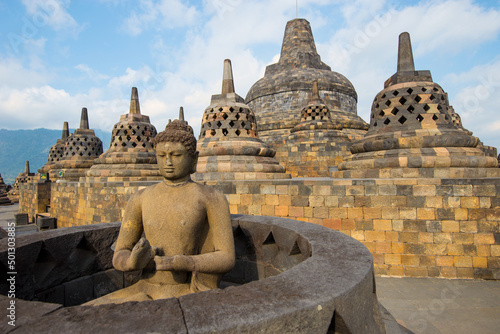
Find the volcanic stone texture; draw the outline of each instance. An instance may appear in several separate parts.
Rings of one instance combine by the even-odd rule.
[[[140,181],[157,180],[161,179],[156,160],[154,149],[154,138],[157,133],[156,129],[150,122],[149,116],[141,115],[137,88],[133,87],[131,95],[130,109],[128,114],[121,115],[119,122],[113,126],[111,142],[109,149],[98,158],[94,160],[93,166],[87,172],[83,182],[105,182]]]
[[[257,126],[253,111],[246,105],[241,97],[234,92],[234,85],[230,60],[226,59],[224,64],[222,94],[212,95],[211,104],[206,109],[203,116],[200,136],[197,147],[199,154],[197,173],[193,175],[193,179],[200,181],[204,180],[273,179],[290,178],[290,174],[285,174],[285,167],[281,166],[274,157],[276,152],[259,138],[257,134]]]
[[[348,120],[343,125],[341,130],[356,139],[360,139],[368,129],[368,125],[356,114],[357,96],[356,92],[349,80],[339,73],[331,71],[330,67],[322,62],[316,49],[309,22],[303,19],[295,19],[287,23],[279,62],[268,66],[264,76],[252,86],[247,94],[245,101],[255,113],[261,139],[277,151],[276,158],[288,169],[288,165],[296,156],[288,146],[287,140],[290,132],[301,120],[301,110],[307,105],[311,95],[311,88],[314,81],[318,82],[319,93],[324,102],[332,112],[332,120],[336,113]],[[301,169],[291,165],[290,170],[293,175],[308,176],[305,172],[310,170],[305,168],[302,174]],[[318,151],[326,151],[327,149],[318,144]],[[329,166],[322,166],[323,173],[327,173]],[[314,150],[315,142],[312,146],[306,147]],[[316,138],[310,137],[311,143]],[[335,155],[335,150],[328,153]]]
[[[409,33],[402,33],[400,37],[399,47],[398,72],[385,82],[385,88],[375,97],[372,107],[370,129],[362,139],[351,146],[352,156],[339,166],[340,171],[331,173],[334,178],[351,178],[384,177],[380,170],[387,168],[394,169],[394,173],[388,173],[391,178],[393,174],[410,175],[413,173],[404,171],[411,168],[418,172],[428,170],[422,177],[471,177],[500,176],[500,171],[496,159],[485,155],[483,151],[477,148],[479,140],[461,127],[455,124],[449,105],[447,95],[439,85],[433,82],[429,71],[414,71]],[[493,168],[493,172],[485,172],[489,168]],[[402,59],[403,55],[412,59]]]
[[[380,312],[376,294],[372,256],[362,244],[340,233],[310,224],[305,225],[296,221],[270,217],[237,216],[232,219],[237,248],[237,261],[241,263],[233,271],[233,278],[245,267],[253,280],[226,288],[155,301],[125,303],[117,305],[64,307],[52,304],[16,300],[19,309],[31,315],[27,318],[20,311],[17,332],[48,332],[53,330],[76,333],[92,332],[111,333],[122,332],[219,333],[327,333],[399,333],[399,331],[388,331]],[[53,301],[67,306],[76,305],[96,296],[107,287],[114,289],[125,286],[128,281],[124,274],[111,270],[112,244],[118,235],[119,223],[114,223],[45,232],[18,238],[17,253],[19,257],[16,296],[30,300]],[[3,242],[0,246],[0,266],[7,266],[7,245]],[[9,301],[7,297],[0,295],[0,305],[5,306]],[[0,285],[0,291],[5,295],[7,286],[5,279]],[[3,321],[2,329],[8,328]]]

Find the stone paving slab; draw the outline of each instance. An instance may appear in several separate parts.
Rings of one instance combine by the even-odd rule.
[[[376,277],[378,301],[387,308],[400,324],[417,334],[423,333],[428,334],[447,334],[474,333],[491,334],[500,332],[500,281],[470,280],[452,280],[436,278],[410,278]]]

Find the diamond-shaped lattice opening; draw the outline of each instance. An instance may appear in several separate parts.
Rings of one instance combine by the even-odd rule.
[[[423,117],[423,116],[419,114],[416,118],[419,122],[422,122],[424,118]]]
[[[141,139],[141,136],[137,136],[137,141],[141,141],[142,137]]]
[[[403,105],[406,103],[407,99],[403,97],[402,96],[399,100],[399,102]]]
[[[401,116],[398,120],[399,123],[404,124],[405,123],[407,119],[403,116]]]
[[[426,92],[428,90],[424,87],[421,88],[422,92]]]
[[[131,140],[131,136],[127,136],[127,140],[130,141]]]
[[[241,127],[244,128],[245,128],[246,124],[243,120],[241,123]]]
[[[383,117],[385,114],[385,113],[382,109],[379,114],[379,116]]]
[[[216,131],[215,130],[211,130],[210,132],[211,136],[215,136],[216,135]]]
[[[432,117],[433,120],[435,121],[439,120],[439,118],[435,113]]]
[[[270,232],[262,244],[263,245],[267,245],[276,244],[276,241],[275,240],[272,232]]]
[[[446,114],[444,118],[447,122],[449,119],[449,118]]]
[[[216,124],[218,129],[219,128],[223,125],[222,124],[219,120]]]
[[[415,101],[418,103],[423,99],[418,95],[415,97]]]
[[[222,117],[225,121],[229,116],[227,113],[223,113],[222,116]]]
[[[231,106],[229,109],[230,112],[233,112],[234,110],[233,106],[232,108]]]
[[[222,112],[223,110],[223,108],[221,106],[218,110],[220,111],[218,112]]]
[[[391,105],[391,101],[389,100],[387,100],[385,104],[387,105],[385,106],[390,106]]]
[[[232,120],[229,122],[229,126],[232,128],[235,124]]]
[[[413,113],[413,112],[415,109],[411,104],[407,109],[408,112]]]
[[[412,88],[408,88],[407,91],[408,94],[412,94],[413,90]]]
[[[227,136],[228,132],[228,130],[226,129],[222,129],[222,134],[225,136]]]
[[[432,102],[436,97],[435,96],[431,94],[429,98]]]
[[[374,122],[373,126],[375,127],[379,124],[377,122]]]
[[[430,109],[430,108],[426,103],[423,108],[426,112]]]
[[[136,142],[132,142],[131,146],[132,145],[134,148],[138,145],[137,144]]]
[[[438,92],[440,90],[436,87],[434,87],[433,90],[434,92]]]
[[[35,282],[39,282],[43,281],[56,265],[56,260],[53,256],[47,249],[45,245],[43,245],[39,253],[35,262],[34,267],[33,273]]]
[[[442,106],[440,105],[438,105],[437,108],[440,112],[442,110]]]
[[[136,134],[136,132],[133,128],[131,134],[134,135]]]
[[[211,114],[211,119],[212,121],[216,119],[216,114]]]
[[[122,142],[121,145],[123,147],[127,146],[126,145],[126,142]]]
[[[387,118],[386,118],[383,123],[386,125],[388,125],[390,122],[391,121]]]
[[[391,113],[394,115],[398,115],[396,114],[400,111],[396,108],[393,108],[391,111]]]
[[[143,131],[140,133],[144,136],[145,135],[145,131]]]
[[[121,124],[120,129],[123,129],[124,125],[122,125]]]
[[[395,90],[391,93],[395,96],[399,95],[399,91]]]
[[[80,156],[83,156],[84,154],[83,150],[82,152],[79,153]]]
[[[375,108],[379,108],[379,104],[378,102],[375,106]]]
[[[239,129],[238,128],[235,132],[235,133],[238,137],[241,133]]]
[[[130,125],[128,125],[128,129],[132,129],[132,126]]]
[[[85,237],[83,237],[77,246],[68,257],[68,262],[70,266],[75,269],[79,272],[85,272],[89,270],[93,265],[96,259],[97,252],[95,248],[91,245]]]
[[[380,97],[383,99],[386,98],[386,94],[384,94]]]
[[[238,112],[235,116],[236,120],[239,120],[241,116]]]

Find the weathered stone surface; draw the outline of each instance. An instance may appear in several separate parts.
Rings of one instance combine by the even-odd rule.
[[[290,175],[285,173],[285,169],[274,157],[276,152],[270,147],[259,139],[257,133],[257,126],[253,111],[246,105],[241,97],[234,92],[234,85],[230,59],[225,59],[224,64],[224,72],[222,93],[212,97],[210,106],[206,108],[203,116],[200,136],[197,149],[200,153],[197,166],[197,173],[193,175],[193,180],[204,181],[239,179],[273,179],[290,178]]]
[[[261,251],[255,251],[257,258],[272,260],[273,252],[265,254],[273,243],[277,249],[293,257],[300,252],[306,260],[277,272],[267,271],[265,266],[257,270],[261,279],[238,286],[230,286],[222,290],[214,290],[175,298],[137,303],[133,302],[92,307],[78,306],[62,308],[51,313],[33,317],[26,323],[16,329],[20,332],[49,332],[56,327],[58,331],[82,333],[97,330],[104,333],[113,332],[136,332],[209,333],[215,331],[222,333],[247,332],[274,333],[278,332],[297,333],[345,332],[358,333],[395,333],[399,331],[387,331],[384,323],[391,319],[388,315],[381,316],[376,299],[373,277],[373,263],[370,253],[362,244],[343,234],[317,226],[287,219],[252,216],[234,216],[232,223],[235,234],[257,243],[254,247],[260,247]],[[97,280],[95,275],[83,277],[63,285],[82,292],[79,297],[95,294],[86,284]],[[82,232],[99,234],[106,231],[106,225],[75,227],[76,232],[69,230],[45,232],[52,235],[43,239]],[[27,240],[38,240],[30,236],[21,238],[21,244],[25,244]],[[107,224],[112,231],[118,227]],[[4,253],[6,249],[0,249],[0,253]]]
[[[414,177],[410,171],[413,169],[421,177],[448,178],[470,176],[477,177],[500,176],[497,159],[486,155],[478,148],[479,140],[461,126],[450,116],[454,112],[449,106],[447,93],[437,84],[433,82],[429,71],[415,71],[414,67],[409,34],[402,33],[399,40],[398,63],[398,72],[385,82],[383,90],[375,97],[372,107],[370,129],[362,139],[352,144],[351,151],[354,155],[341,164],[338,172],[332,172],[332,178],[364,178],[373,171],[388,168],[392,173],[383,174],[379,173],[377,177],[392,178],[396,172],[403,177]]]
[[[24,333],[33,333],[33,331],[41,333],[87,333],[91,332],[110,333],[187,333],[182,316],[182,311],[176,299],[167,299],[167,300],[144,302],[139,303],[133,302],[117,305],[112,304],[108,305],[92,307],[69,307],[63,308],[42,317],[32,317],[30,322],[18,328],[15,332]]]
[[[11,313],[7,309],[12,306],[11,301],[15,301],[15,326],[9,325],[10,318],[4,317],[0,323],[0,333],[9,333],[15,330],[18,331],[25,325],[29,324],[33,319],[37,319],[62,307],[60,306],[62,305],[30,301],[30,302],[20,299],[12,299],[0,294],[0,306],[3,314],[9,315]],[[55,326],[47,332],[56,331]],[[33,333],[33,329],[31,329],[31,333]]]
[[[81,180],[88,183],[95,182],[142,181],[160,180],[161,176],[156,163],[156,158],[154,152],[154,139],[157,133],[156,129],[150,122],[149,116],[141,115],[138,92],[137,88],[133,86],[131,95],[129,113],[121,115],[119,122],[114,125],[109,149],[94,160],[94,164],[86,173],[86,177]]]

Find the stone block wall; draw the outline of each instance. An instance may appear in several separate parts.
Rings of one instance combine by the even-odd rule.
[[[376,273],[382,275],[421,277],[500,279],[500,179],[401,179],[333,180],[324,178],[256,183],[235,182],[217,185],[228,197],[232,214],[267,215],[292,218],[328,227],[342,232],[362,242],[373,253]]]
[[[500,279],[500,178],[468,179],[439,179],[417,178],[379,179],[360,179],[305,178],[301,179],[254,181],[221,181],[209,183],[226,194],[232,214],[262,215],[291,218],[323,226],[340,231],[362,242],[373,254],[376,274],[382,275],[420,277],[467,278]],[[127,201],[139,189],[155,183],[147,182],[71,183],[52,183],[51,215],[58,218],[58,227],[63,227],[120,221]]]
[[[58,218],[58,227],[65,227],[85,225],[104,222],[114,222],[121,221],[124,209],[129,198],[139,190],[158,182],[159,181],[129,182],[97,182],[79,183],[75,182],[57,183],[53,183],[51,202],[51,206],[50,215]]]
[[[35,180],[19,184],[19,189],[20,196],[19,207],[19,212],[28,214],[30,222],[35,223],[35,217],[37,213],[46,213],[49,206],[50,206],[51,194],[51,182],[45,181],[37,181]]]

